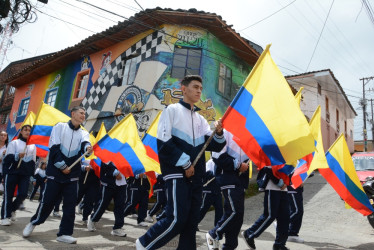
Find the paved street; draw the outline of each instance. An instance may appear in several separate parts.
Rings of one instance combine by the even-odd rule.
[[[287,243],[287,247],[294,249],[374,249],[374,231],[365,218],[355,211],[345,209],[343,203],[334,191],[318,173],[305,184],[304,200],[305,208],[303,225],[299,236],[305,239],[306,244]],[[113,212],[107,212],[99,223],[97,232],[88,232],[81,222],[81,216],[77,214],[74,235],[79,240],[77,245],[68,245],[55,241],[59,223],[59,219],[51,217],[42,225],[36,227],[31,237],[27,239],[22,238],[22,231],[37,207],[38,203],[26,201],[26,210],[17,212],[17,221],[10,227],[0,226],[0,249],[65,249],[69,248],[74,249],[134,249],[136,239],[147,230],[136,225],[136,220],[132,218],[125,218],[125,229],[128,235],[123,238],[109,235],[113,224]],[[246,212],[242,229],[249,227],[262,212],[263,193],[246,200]],[[213,212],[209,212],[206,217],[199,226],[200,230],[197,234],[198,249],[207,249],[205,243],[205,234],[213,225]],[[276,229],[271,225],[256,241],[257,249],[272,249]],[[177,239],[175,239],[162,249],[176,249]],[[242,237],[239,237],[239,249],[247,249]]]

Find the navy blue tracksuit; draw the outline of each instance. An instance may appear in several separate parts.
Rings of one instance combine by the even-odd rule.
[[[42,197],[42,194],[44,190],[46,177],[45,174],[45,170],[40,169],[38,170],[37,168],[38,173],[35,173],[34,177],[35,183],[35,184],[33,187],[33,189],[30,196],[30,200],[33,200],[34,197],[39,187],[40,187],[40,192],[39,199],[37,200],[41,201]]]
[[[203,188],[203,193],[202,204],[200,208],[200,217],[199,224],[209,210],[211,206],[213,206],[215,210],[215,215],[214,226],[217,225],[218,221],[220,220],[223,214],[222,194],[219,186],[212,171],[207,171],[204,178],[204,183],[210,182],[205,186]]]
[[[299,187],[296,189],[292,188],[292,186],[288,186],[288,193],[290,209],[290,221],[289,225],[288,236],[298,236],[302,224],[303,212],[304,214],[303,201],[303,187]]]
[[[274,246],[285,246],[288,237],[289,215],[289,203],[287,191],[280,189],[278,185],[282,184],[283,180],[276,178],[273,174],[271,168],[265,167],[266,173],[270,179],[265,190],[264,203],[264,209],[263,213],[251,227],[244,231],[245,235],[250,238],[256,238],[260,236],[272,222],[276,219],[277,221],[276,236]],[[270,187],[277,187],[275,188],[268,188]]]
[[[130,192],[129,196],[125,205],[124,213],[125,217],[133,213],[134,210],[136,205],[139,204],[138,211],[138,215],[137,222],[139,223],[144,221],[147,215],[149,196],[150,184],[148,179],[145,173],[142,177],[136,176],[132,183],[130,187]]]
[[[156,202],[149,211],[149,215],[152,217],[153,216],[158,212],[163,210],[166,204],[165,184],[162,175],[158,175],[157,177],[157,181],[153,187],[153,191],[156,196]]]
[[[205,172],[205,158],[204,154],[198,161],[194,167],[194,175],[187,179],[184,171],[191,167],[191,164],[201,150],[208,139],[212,132],[208,123],[205,118],[198,113],[199,108],[192,106],[180,99],[179,103],[169,105],[161,114],[158,126],[157,137],[157,143],[158,153],[161,169],[166,185],[167,195],[166,216],[153,225],[139,240],[140,244],[147,249],[156,249],[162,247],[178,234],[180,235],[177,249],[196,249],[196,232],[200,216],[200,209],[202,201],[202,188],[203,184],[202,180]],[[223,135],[215,134],[212,139],[206,150],[219,152],[224,146],[225,140]]]
[[[82,166],[82,171],[79,180],[79,189],[77,203],[79,203],[83,198],[83,203],[82,210],[83,208],[82,220],[85,221],[87,220],[89,215],[91,214],[93,210],[95,205],[97,204],[100,199],[100,180],[95,174],[94,170],[90,169],[87,176],[86,182],[84,185],[83,183],[87,173],[84,166]]]
[[[124,206],[126,198],[126,188],[127,184],[117,185],[116,180],[116,175],[121,175],[113,163],[110,162],[106,164],[102,162],[100,171],[101,191],[101,197],[99,201],[96,205],[94,211],[91,216],[91,220],[94,222],[98,222],[101,218],[107,208],[109,204],[112,199],[114,200],[114,211],[115,222],[113,228],[113,230],[122,228],[124,224]],[[123,180],[120,180],[124,183],[127,183],[122,175]]]
[[[64,235],[71,236],[74,230],[75,210],[76,203],[78,192],[78,182],[81,169],[81,164],[80,162],[73,166],[68,174],[65,174],[61,171],[72,165],[86,150],[89,145],[90,147],[88,132],[78,127],[76,129],[70,120],[68,123],[58,123],[53,127],[50,138],[49,145],[50,150],[46,172],[47,180],[42,199],[36,212],[32,217],[30,221],[31,225],[39,225],[45,222],[49,215],[55,207],[57,201],[62,198],[63,200],[63,214],[57,235],[58,237]]]
[[[1,209],[1,219],[11,218],[11,214],[18,209],[22,202],[26,199],[31,176],[33,176],[35,169],[36,156],[36,152],[35,145],[28,145],[26,148],[26,141],[24,138],[20,137],[21,138],[10,142],[7,148],[6,154],[3,160],[4,188],[4,192],[3,201]],[[13,200],[15,190],[18,185],[17,197]],[[21,161],[19,154],[25,152],[25,156]],[[19,160],[21,162],[19,165]]]
[[[248,188],[249,178],[248,179],[249,174],[248,169],[242,173],[239,170],[243,159],[248,160],[247,156],[240,157],[240,155],[244,154],[233,140],[228,135],[226,138],[226,130],[225,135],[227,143],[226,148],[227,152],[219,154],[213,153],[213,160],[216,165],[216,176],[217,182],[220,186],[224,199],[224,214],[217,224],[209,233],[214,240],[221,240],[225,235],[225,242],[223,245],[222,249],[235,249],[238,245],[238,236],[243,223],[244,211],[244,201],[245,195],[244,190]],[[215,158],[218,154],[219,158]]]

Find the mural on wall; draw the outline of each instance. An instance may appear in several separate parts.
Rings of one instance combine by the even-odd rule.
[[[146,130],[159,110],[172,103],[178,102],[182,97],[180,86],[180,79],[171,77],[173,65],[174,51],[175,45],[179,48],[184,47],[201,49],[201,57],[198,72],[202,75],[204,88],[201,100],[196,105],[201,109],[200,113],[209,121],[213,121],[222,116],[231,101],[217,94],[216,87],[219,76],[220,62],[232,68],[233,84],[241,85],[249,72],[249,67],[241,60],[235,61],[236,56],[234,52],[215,37],[204,30],[193,27],[185,27],[166,25],[162,30],[146,35],[122,53],[110,63],[108,58],[114,54],[107,50],[102,57],[102,66],[106,61],[108,65],[100,67],[100,75],[88,90],[81,104],[86,108],[87,119],[84,125],[88,131],[98,131],[103,121],[107,129],[109,129],[131,112],[136,120],[140,135]],[[136,57],[127,60],[132,54]],[[165,33],[173,35],[168,37]]]
[[[110,51],[107,52],[102,55],[101,67],[100,70],[100,75],[103,75],[107,69],[108,66],[111,60],[112,52]]]

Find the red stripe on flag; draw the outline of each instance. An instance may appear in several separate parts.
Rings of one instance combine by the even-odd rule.
[[[358,211],[365,216],[372,214],[373,212],[370,210],[353,196],[350,192],[346,187],[339,179],[335,174],[330,168],[325,168],[327,169],[318,169],[320,173],[328,182],[335,190],[340,196],[343,200],[344,200],[352,207],[356,210]]]
[[[230,106],[226,112],[227,115],[223,121],[223,127],[234,135],[233,139],[242,149],[256,165],[257,167],[261,168],[265,166],[271,166],[271,162],[270,160],[250,132],[246,128],[245,124],[247,119],[237,111]]]
[[[159,163],[159,160],[158,155],[150,146],[146,145],[144,145],[145,149],[146,149],[146,153],[149,157],[153,159],[157,162]]]
[[[131,166],[121,153],[118,152],[114,153],[105,149],[101,149],[99,145],[97,144],[95,145],[94,146],[94,151],[95,155],[101,159],[104,163],[112,162],[116,167],[125,177],[134,176]]]

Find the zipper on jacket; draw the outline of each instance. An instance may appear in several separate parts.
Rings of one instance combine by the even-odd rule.
[[[195,146],[195,140],[194,132],[194,128],[193,124],[194,126],[193,121],[193,111],[191,108],[191,116],[192,126],[193,140],[193,146]]]
[[[73,135],[75,131],[74,129],[72,133],[71,142],[69,148],[68,157],[70,157],[70,152],[73,139]]]

